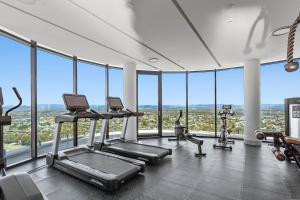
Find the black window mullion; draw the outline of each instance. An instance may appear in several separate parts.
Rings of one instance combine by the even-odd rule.
[[[35,41],[31,41],[31,156],[33,159],[37,158],[37,44]]]
[[[73,94],[77,94],[78,92],[78,61],[76,56],[74,56],[73,59]],[[73,146],[78,146],[78,123],[76,122],[74,123],[73,124]]]

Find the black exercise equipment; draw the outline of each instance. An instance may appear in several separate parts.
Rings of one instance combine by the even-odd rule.
[[[18,173],[6,175],[5,169],[7,164],[6,156],[6,152],[4,148],[4,126],[11,125],[12,119],[9,113],[20,107],[22,103],[22,99],[18,91],[15,87],[12,88],[19,101],[17,105],[7,110],[3,116],[3,106],[4,102],[3,99],[2,90],[0,86],[0,172],[2,177],[0,179],[0,199],[3,200],[48,200],[39,190],[36,185],[31,178],[27,173]]]
[[[299,140],[300,134],[300,100],[299,96],[294,98],[285,98],[285,133],[278,131],[264,131],[258,130],[255,132],[257,139],[261,140],[265,140],[268,138],[272,138],[273,142],[273,146],[272,151],[275,156],[280,162],[285,160],[289,162],[295,161],[300,169],[300,138]],[[285,149],[282,154],[281,148]]]
[[[198,153],[195,153],[195,156],[198,157],[206,156],[206,153],[203,153],[202,150],[203,140],[196,138],[189,134],[187,127],[182,126],[180,122],[180,120],[182,117],[182,110],[180,110],[180,113],[178,118],[176,119],[175,124],[174,130],[175,132],[175,138],[168,138],[168,141],[175,141],[180,142],[178,141],[186,140],[191,142],[197,145],[198,149]]]
[[[220,136],[218,139],[218,144],[214,144],[213,147],[213,148],[230,149],[228,150],[232,151],[232,146],[228,146],[228,144],[234,144],[234,140],[228,140],[228,139],[229,134],[230,136],[231,130],[229,130],[228,125],[230,117],[234,115],[235,114],[232,110],[231,111],[232,107],[231,105],[223,105],[222,108],[223,109],[222,112],[219,112],[218,115],[220,115],[222,122],[222,129],[220,135]]]
[[[118,187],[129,179],[144,171],[145,165],[143,161],[133,159],[113,154],[94,150],[93,146],[96,128],[96,125],[99,119],[107,120],[112,118],[111,113],[99,113],[91,109],[89,111],[89,105],[86,97],[83,95],[63,94],[66,109],[70,112],[55,117],[55,128],[53,137],[54,139],[53,148],[52,152],[47,154],[46,161],[48,166],[53,167],[101,189],[108,191],[115,191]],[[78,122],[79,119],[90,119],[91,121],[88,140],[88,144],[78,147],[74,147],[66,150],[58,151],[61,135],[62,124],[66,122],[71,123]],[[107,124],[102,122],[102,131],[107,129]]]
[[[118,97],[107,97],[106,100],[111,112],[109,114],[114,118],[124,118],[122,132],[120,138],[116,138],[109,140],[105,141],[105,137],[107,129],[102,129],[101,134],[100,142],[96,142],[94,145],[95,149],[112,153],[124,156],[141,160],[145,161],[151,164],[157,164],[157,162],[166,156],[172,155],[172,149],[169,149],[157,146],[152,145],[148,145],[133,141],[126,140],[126,135],[127,131],[128,121],[130,117],[136,117],[145,115],[141,112],[134,112],[128,109],[124,110],[124,107],[120,98]],[[103,122],[107,126],[110,119],[104,119]]]
[[[282,161],[286,160],[287,162],[295,161],[299,168],[300,168],[300,139],[289,136],[285,136],[282,132],[276,131],[263,131],[257,130],[255,132],[257,139],[262,140],[263,140],[270,137],[273,138],[273,146],[272,151],[277,160]],[[281,148],[283,147],[284,151],[282,154]]]

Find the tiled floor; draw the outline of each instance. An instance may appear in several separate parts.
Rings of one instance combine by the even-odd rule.
[[[155,144],[173,148],[173,155],[164,159],[156,166],[148,166],[145,173],[133,179],[125,184],[117,191],[111,194],[102,191],[54,169],[45,168],[32,174],[33,178],[40,188],[50,200],[65,200],[106,199],[149,200],[166,200],[170,199],[175,200],[188,200],[247,199],[256,200],[261,199],[265,200],[288,199],[300,199],[300,172],[295,164],[290,164],[276,160],[270,150],[272,148],[265,143],[260,147],[253,147],[244,145],[242,141],[236,141],[232,152],[213,148],[214,139],[205,139],[203,150],[207,153],[207,157],[203,158],[194,157],[194,153],[197,148],[195,144],[185,141],[180,143],[178,146],[176,142],[169,142],[165,139],[150,139],[142,141],[145,143]],[[45,160],[41,159],[10,170],[9,173],[16,171],[27,171],[38,166],[45,164]]]

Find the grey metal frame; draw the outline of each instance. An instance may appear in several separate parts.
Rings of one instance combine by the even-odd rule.
[[[217,136],[217,70],[214,70],[214,93],[215,103],[214,101],[215,105],[215,111],[214,109],[215,118],[214,116],[215,120],[214,122],[215,124],[215,139]]]
[[[214,72],[214,106],[215,104],[214,109],[214,115],[215,113],[214,120],[215,125],[214,129],[215,135],[214,133],[214,138],[218,137],[217,136],[217,117],[216,119],[217,115],[217,78],[216,80],[217,76],[217,72],[218,70],[214,69],[216,70],[211,70],[195,71],[188,71],[187,74],[199,73]],[[187,85],[187,106],[186,104],[187,108],[188,108],[188,93],[189,95],[188,90],[188,86],[189,82],[188,77],[187,75],[187,81],[186,79]],[[186,118],[187,122],[186,123],[188,124],[188,115]],[[208,136],[206,137],[210,137],[212,136]],[[187,110],[188,113],[188,109]],[[188,125],[186,126],[188,127]]]
[[[139,75],[153,75],[158,77],[158,116],[158,120],[157,124],[158,128],[158,133],[156,134],[146,134],[140,135],[139,133],[138,124],[138,116],[137,119],[137,134],[138,138],[145,137],[150,137],[157,136],[162,137],[162,98],[162,89],[161,85],[162,77],[162,72],[160,71],[151,71],[137,70],[136,77],[136,92],[137,106],[136,110],[138,111],[138,104],[139,106],[138,99],[138,87],[139,83],[138,79]]]
[[[105,87],[105,107],[107,113],[109,110],[109,106],[107,105],[106,98],[109,97],[109,65],[106,65],[105,70],[105,82],[106,86]],[[105,130],[106,136],[105,134],[106,139],[109,139],[109,120],[107,120],[107,124],[105,124],[105,129],[108,129],[106,130]],[[103,137],[105,136],[100,136]],[[104,125],[103,123],[102,125]]]
[[[189,74],[186,70],[185,74],[186,90],[185,88],[186,92],[186,95],[185,93],[186,97],[186,120],[185,125],[188,129],[189,125],[188,119],[189,111],[189,105],[188,107],[189,103],[189,99],[188,97],[189,87],[188,89],[189,85],[189,81],[188,80]]]
[[[35,41],[31,41],[31,87],[31,156],[32,158],[36,158],[37,156],[37,44]]]
[[[111,66],[107,64],[106,67],[106,78],[105,76],[106,80],[106,98],[110,96],[110,92],[109,94],[110,88],[109,74],[110,70],[123,70],[123,69],[119,67]],[[108,119],[108,126],[107,124],[108,130],[107,132],[106,130],[106,138],[109,139],[109,132],[110,134],[109,125],[110,121]],[[106,104],[106,110],[108,113],[109,109],[109,105],[108,107],[107,102],[105,102]]]
[[[77,64],[78,64],[77,58],[75,55],[73,58],[73,94],[77,94],[78,92],[78,68]],[[79,123],[75,122],[73,124],[73,146],[78,146],[78,124]]]

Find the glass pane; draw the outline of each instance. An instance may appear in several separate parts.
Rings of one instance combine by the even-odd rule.
[[[72,60],[59,56],[40,50],[38,50],[37,54],[38,58],[37,69],[37,98],[38,106],[37,104],[38,130],[38,155],[42,155],[50,152],[53,142],[53,132],[55,123],[54,122],[55,116],[66,112],[64,105],[63,99],[62,97],[63,93],[72,93],[73,87],[73,64]],[[73,146],[73,138],[72,124],[68,123],[63,124],[60,147],[59,149],[64,149]]]
[[[189,94],[188,98],[189,102],[188,124],[190,133],[200,135],[215,135],[215,101],[214,76],[214,72],[199,72],[195,73],[189,73],[189,82],[188,87]]]
[[[12,117],[12,125],[4,127],[4,147],[7,152],[7,164],[10,165],[21,161],[31,157],[30,149],[31,139],[31,89],[30,60],[30,47],[0,35],[0,68],[1,72],[0,85],[2,89],[4,101],[4,114],[6,110],[18,104],[18,101],[11,87],[17,87],[21,96],[22,96],[23,102],[22,106],[10,113]]]
[[[123,101],[123,69],[109,68],[109,96],[116,97],[120,97],[122,100]],[[121,118],[115,118],[109,121],[109,135],[111,136],[116,135],[120,135],[121,133],[123,123],[123,119]]]
[[[181,119],[181,125],[184,126],[186,125],[186,89],[186,74],[184,73],[163,73],[162,78],[162,115],[163,135],[165,136],[170,135],[174,135],[174,128],[175,120],[178,118],[179,114],[179,110],[183,110],[183,116]]]
[[[145,135],[158,134],[158,76],[156,75],[144,75],[140,74],[139,76],[138,74],[138,109],[140,112],[144,112],[144,116],[138,118],[138,131],[139,135]]]
[[[300,92],[299,88],[300,80],[300,72],[299,70],[295,72],[291,73],[285,71],[284,68],[285,61],[280,63],[269,64],[261,66],[261,124],[261,128],[267,130],[267,129],[284,131],[285,127],[284,110],[284,98],[300,97]]]
[[[217,94],[218,112],[221,111],[222,105],[229,104],[233,106],[233,110],[236,114],[230,118],[229,123],[229,129],[232,131],[231,136],[242,137],[244,129],[244,105],[243,82],[243,68],[238,68],[236,69],[221,70],[217,72]],[[219,114],[217,119],[218,125],[218,131],[220,134],[221,128],[221,120]]]
[[[87,64],[89,63],[78,62],[78,94],[86,95],[88,101],[91,108],[99,112],[103,112],[106,110],[105,103],[105,69],[102,65]],[[90,125],[90,120],[84,119],[80,119],[78,125],[78,144],[86,144],[87,140],[88,133]],[[99,120],[97,124],[96,132],[96,136],[99,136],[100,132],[101,124],[101,120]],[[94,138],[97,139],[98,137]]]

